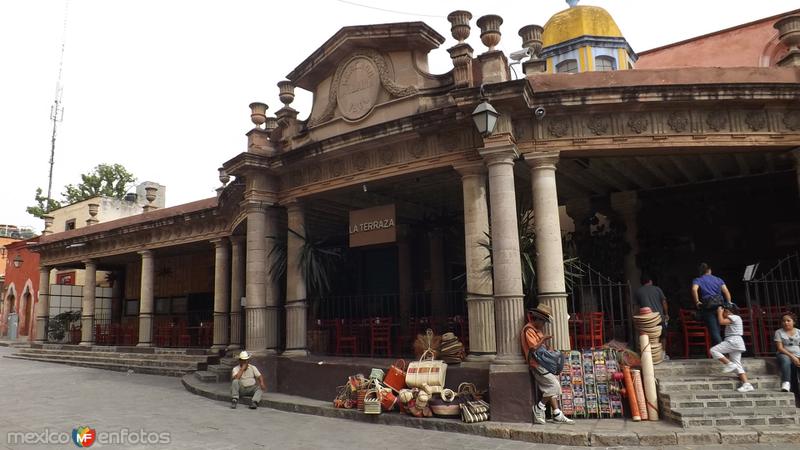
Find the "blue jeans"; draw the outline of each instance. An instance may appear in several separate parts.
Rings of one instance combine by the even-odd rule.
[[[790,358],[786,355],[782,353],[777,353],[777,359],[781,374],[781,382],[790,382],[791,380],[792,370],[794,365]]]
[[[718,320],[717,315],[715,310],[709,310],[703,309],[701,314],[708,330],[712,347],[722,342],[721,331],[720,325]]]

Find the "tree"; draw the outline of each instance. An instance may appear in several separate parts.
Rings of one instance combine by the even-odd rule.
[[[36,206],[30,206],[26,208],[26,212],[38,218],[41,218],[49,212],[53,210],[61,207],[61,202],[42,196],[42,188],[37,188],[35,196]]]
[[[65,197],[68,204],[79,202],[93,197],[102,196],[122,199],[136,180],[137,179],[120,164],[100,164],[94,168],[93,172],[81,175],[82,182],[76,185],[68,184],[65,188],[65,192],[61,194]]]
[[[100,164],[94,168],[92,172],[81,174],[81,182],[76,185],[69,184],[65,186],[65,190],[62,194],[66,200],[66,204],[73,204],[93,197],[102,196],[122,199],[137,179],[120,164]],[[42,218],[49,212],[62,207],[62,202],[42,196],[42,189],[37,187],[35,198],[37,205],[26,208],[26,212],[38,218]]]

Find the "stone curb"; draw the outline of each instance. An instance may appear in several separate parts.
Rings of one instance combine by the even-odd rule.
[[[745,432],[741,431],[721,432],[716,429],[703,430],[699,429],[688,430],[678,429],[674,432],[655,431],[651,433],[633,432],[585,431],[565,432],[562,427],[557,430],[543,428],[537,429],[525,424],[490,422],[470,424],[451,419],[427,418],[422,419],[400,414],[366,415],[356,410],[334,408],[316,400],[298,398],[298,402],[283,400],[263,398],[258,405],[281,411],[353,420],[363,422],[458,433],[536,443],[572,446],[603,447],[624,445],[633,446],[698,445],[727,443],[800,443],[800,429],[789,430],[778,428],[771,430]],[[191,393],[222,402],[229,402],[230,399],[226,392],[213,389],[206,383],[200,382],[192,373],[181,378],[183,386]],[[249,403],[249,399],[242,399],[243,404]]]

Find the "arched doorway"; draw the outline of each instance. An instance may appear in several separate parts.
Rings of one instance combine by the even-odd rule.
[[[27,336],[29,329],[31,315],[32,297],[30,292],[27,288],[23,295],[18,314],[19,314],[19,336]]]

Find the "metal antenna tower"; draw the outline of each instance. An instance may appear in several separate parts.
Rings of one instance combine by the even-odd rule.
[[[51,142],[51,150],[49,164],[49,171],[46,211],[49,212],[51,201],[54,159],[57,130],[57,124],[63,120],[64,109],[62,105],[62,92],[63,88],[61,83],[66,35],[69,0],[65,0],[64,14],[61,44],[61,49],[54,103],[51,107],[50,118],[53,124]]]

